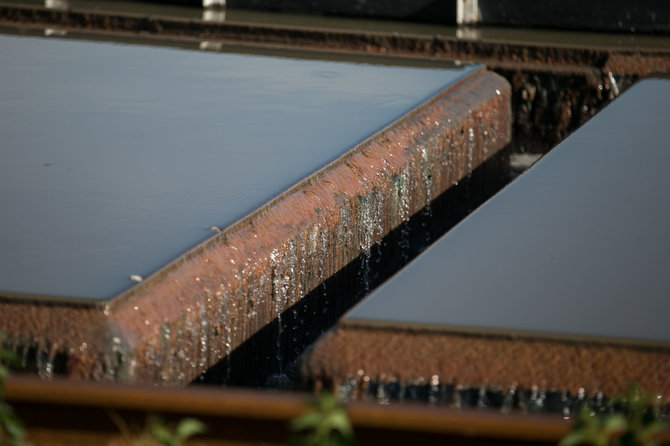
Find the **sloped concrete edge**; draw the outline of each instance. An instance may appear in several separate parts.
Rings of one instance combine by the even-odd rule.
[[[0,300],[0,327],[14,349],[34,358],[38,369],[45,375],[62,374],[80,378],[174,385],[184,385],[231,353],[236,347],[274,319],[327,278],[367,250],[388,233],[507,144],[511,137],[510,86],[503,78],[480,68],[445,90],[233,226],[226,229],[103,306]]]

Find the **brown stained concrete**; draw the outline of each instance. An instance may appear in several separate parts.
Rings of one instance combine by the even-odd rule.
[[[327,278],[378,242],[381,238],[508,143],[511,137],[510,86],[503,78],[482,68],[452,85],[428,101],[233,226],[226,229],[124,293],[104,304],[79,305],[0,298],[0,324],[13,348],[35,359],[37,369],[43,374],[61,373],[78,378],[173,385],[184,385],[209,368]]]
[[[317,386],[333,387],[350,377],[367,376],[373,379],[405,382],[430,381],[435,374],[442,383],[474,387],[530,389],[534,387],[550,391],[578,393],[581,388],[588,394],[600,392],[610,396],[624,391],[633,383],[638,383],[646,391],[668,396],[670,392],[670,351],[666,348],[649,348],[611,344],[461,334],[442,331],[417,330],[394,327],[368,327],[346,324],[335,328],[318,342],[303,363],[302,376]]]

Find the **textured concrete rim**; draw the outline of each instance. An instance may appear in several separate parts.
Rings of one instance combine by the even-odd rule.
[[[582,343],[632,347],[648,350],[670,351],[670,341],[663,341],[632,339],[620,337],[597,336],[521,330],[514,330],[499,328],[459,325],[419,324],[356,319],[348,319],[344,317],[338,322],[338,326],[344,328],[366,328],[384,330],[395,330],[411,332],[420,332],[460,336],[484,336],[494,338],[504,338],[524,340],[543,340],[570,343]]]
[[[560,392],[615,395],[637,382],[644,390],[670,397],[670,381],[667,377],[667,371],[670,367],[670,353],[667,349],[588,342],[578,343],[548,339],[480,334],[452,333],[441,331],[403,329],[395,327],[366,327],[347,324],[337,327],[322,337],[303,361],[302,378],[317,385],[333,388],[352,377],[375,379],[380,382],[427,382],[435,375],[441,383],[478,389],[512,389],[523,390],[538,389]],[[577,364],[573,367],[565,367],[566,363]]]
[[[233,349],[379,240],[508,143],[511,137],[510,86],[504,79],[479,67],[449,87],[258,210],[187,253],[142,282],[103,305],[74,305],[66,303],[0,300],[0,326],[8,336],[7,344],[29,358],[43,376],[64,373],[72,377],[175,385],[187,383],[229,354]]]

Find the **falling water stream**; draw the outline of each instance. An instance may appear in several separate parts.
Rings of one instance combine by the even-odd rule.
[[[225,380],[228,385],[259,387],[283,387],[302,384],[295,382],[300,355],[345,312],[411,260],[530,165],[510,164],[510,157],[528,154],[533,161],[556,145],[566,134],[556,131],[553,137],[536,139],[521,121],[515,125],[512,143],[438,197],[433,197],[428,206],[409,217],[406,189],[409,173],[403,172],[393,180],[399,199],[398,207],[403,223],[375,245],[370,243],[371,236],[378,229],[376,221],[380,207],[362,197],[359,202],[363,237],[361,241],[362,254],[332,277],[325,278],[321,285],[279,315],[274,322],[260,331],[231,354],[232,371]],[[517,392],[513,389],[496,390],[455,387],[435,376],[419,383],[376,383],[368,377],[353,377],[354,382],[349,390],[344,385],[343,394],[365,387],[366,396],[381,402],[408,399],[450,404],[463,407],[498,407],[504,410],[522,407],[534,412],[549,407],[556,411],[569,411],[584,396],[542,392]],[[547,74],[541,76],[531,73],[527,78],[529,83],[560,98],[563,93],[555,87],[568,84],[574,89],[574,79]],[[612,97],[597,96],[597,92],[613,88],[584,85],[581,90],[582,100],[596,109]],[[478,131],[486,138],[496,138],[496,129],[467,128],[468,147],[463,162],[473,167],[473,143]],[[431,194],[430,159],[424,154],[422,179],[427,194]],[[352,234],[343,229],[338,235],[338,244],[352,243]],[[271,366],[258,351],[273,349],[277,355]],[[205,382],[221,383],[220,374],[213,369],[205,375]],[[286,329],[291,332],[290,349],[282,344],[286,341],[282,334]],[[280,381],[266,378],[278,373],[285,378]],[[521,107],[521,92],[517,92],[516,109]],[[327,251],[326,239],[322,237],[321,252]]]
[[[62,190],[85,190],[85,194],[67,195],[69,203],[83,200],[76,209],[67,211],[50,198],[26,219],[5,220],[3,224],[18,223],[6,231],[7,252],[19,252],[39,270],[54,270],[42,285],[29,276],[32,294],[57,294],[102,299],[131,285],[130,275],[145,275],[185,248],[164,246],[163,241],[188,228],[187,246],[211,236],[212,229],[222,227],[277,193],[277,183],[283,188],[334,158],[373,130],[380,128],[445,85],[448,70],[349,64],[344,68],[331,62],[272,59],[273,69],[260,68],[258,56],[211,54],[120,45],[2,36],[0,42],[16,63],[1,65],[0,70],[16,86],[38,94],[31,80],[42,89],[40,107],[30,112],[30,101],[9,91],[0,94],[0,115],[7,117],[0,126],[0,134],[8,141],[0,153],[11,161],[0,166],[0,201],[11,217],[21,216],[14,197],[23,191],[28,197],[42,182],[55,181]],[[211,294],[224,343],[213,342],[204,304],[187,310],[195,314],[179,332],[164,327],[161,340],[148,353],[148,361],[156,361],[173,338],[190,335],[198,346],[196,357],[188,357],[181,351],[171,358],[186,361],[194,368],[206,366],[209,356],[225,358],[196,381],[259,387],[291,387],[298,358],[318,336],[334,324],[341,315],[519,173],[509,167],[509,155],[521,152],[545,153],[564,135],[537,140],[517,126],[513,143],[438,197],[433,196],[432,172],[435,166],[426,149],[422,150],[422,179],[428,205],[414,215],[409,215],[408,186],[411,174],[404,170],[393,179],[400,225],[376,244],[385,207],[382,196],[362,196],[357,208],[360,240],[355,240],[349,215],[343,212],[337,236],[338,245],[359,244],[363,254],[333,276],[327,278],[323,261],[331,250],[324,226],[316,225],[304,241],[272,252],[272,275],[258,279],[271,286],[275,319],[236,349],[232,349],[239,323],[225,284]],[[287,107],[274,107],[266,96],[275,88],[255,87],[259,96],[232,99],[223,87],[238,91],[249,78],[240,68],[248,65],[261,83],[264,73],[285,73],[272,81],[287,88],[278,100],[295,101],[295,89],[311,85],[315,91],[340,86],[347,94],[332,90],[321,103],[327,104],[325,120],[307,124],[321,107],[318,99],[306,105],[302,100],[287,108],[293,113],[307,110],[307,117],[295,117],[307,131],[299,148],[310,154],[326,139],[345,149],[326,148],[316,164],[305,164],[306,155],[298,155],[288,178],[275,165],[291,147],[290,142],[261,158],[269,158],[266,166],[250,178],[234,166],[222,173],[229,160],[259,159],[259,154],[245,154],[247,149],[234,141],[224,144],[233,151],[217,161],[220,139],[236,132],[261,138],[266,132],[272,142],[257,141],[253,146],[266,147],[287,139],[285,124],[276,120],[286,116]],[[110,205],[101,211],[102,222],[77,220],[76,235],[63,237],[65,244],[49,254],[35,249],[36,236],[44,232],[42,221],[53,223],[47,235],[53,241],[53,231],[72,229],[72,216],[94,202],[89,185],[101,184],[101,178],[75,153],[78,146],[89,156],[91,146],[101,150],[100,164],[123,167],[124,176],[106,178],[113,185],[101,186],[101,201]],[[203,81],[229,101],[260,103],[264,110],[237,126],[227,121],[233,117],[219,113],[210,91],[201,117],[189,116],[192,99],[203,97]],[[25,364],[47,378],[63,368],[64,357],[45,344],[21,349]],[[190,71],[188,63],[174,65],[176,56],[186,54],[185,58],[203,65],[197,80],[186,84],[186,92],[167,107],[159,105],[156,98],[176,94],[168,81],[157,82],[152,72],[170,72],[179,86]],[[125,92],[119,96],[114,83],[96,84],[91,79],[105,79],[113,65],[127,67],[125,84],[142,91],[145,80],[159,90],[154,97]],[[124,145],[109,126],[102,126],[103,138],[86,132],[113,119],[121,119],[130,140],[154,141],[148,154],[133,151],[132,144]],[[309,256],[320,258],[316,274],[322,282],[314,291],[294,286],[307,273],[305,259]],[[22,263],[13,258],[0,276],[2,289],[20,290],[26,276],[11,269]],[[343,142],[332,125],[334,102],[338,116],[349,116],[359,132]],[[526,79],[537,88],[554,88],[557,95],[571,83],[557,84],[552,74],[529,74]],[[48,66],[58,57],[71,57],[73,75],[48,76]],[[161,257],[129,266],[123,256],[137,247]],[[598,90],[583,85],[580,93],[592,112],[607,101],[596,97]],[[162,175],[161,162],[187,154],[178,165],[192,172]],[[114,234],[134,214],[145,220],[131,224],[142,243],[130,240],[127,230]],[[217,182],[226,177],[245,185],[233,194]],[[36,116],[48,132],[27,132],[24,125]],[[83,265],[74,276],[59,273],[66,263],[62,259]],[[211,212],[211,201],[230,203],[225,217]],[[81,273],[94,265],[92,260],[105,262],[90,270],[115,273],[103,278]],[[85,74],[95,63],[76,64],[87,58],[102,57],[94,77]],[[139,123],[135,117],[157,114],[175,124],[167,127],[160,119]],[[187,181],[190,175],[204,181],[195,190],[189,182],[184,191],[174,180]],[[56,145],[73,148],[73,152],[61,154],[36,150]],[[480,131],[494,138],[496,129],[467,129],[470,143]],[[626,82],[604,79],[607,88],[624,89]],[[194,130],[195,143],[171,132]],[[113,246],[101,246],[100,234],[113,234]],[[70,127],[70,122],[93,118],[91,126]],[[109,364],[126,361],[119,347]],[[388,399],[394,391],[376,387],[381,399]],[[183,149],[197,147],[208,149],[197,157]],[[523,106],[521,93],[515,90],[515,112]],[[437,399],[436,382],[430,379],[428,394]],[[473,144],[468,144],[467,165],[473,167]],[[100,247],[89,255],[78,251],[84,245]],[[128,159],[115,156],[125,147],[133,152]],[[180,217],[167,219],[155,213],[164,210]],[[70,185],[58,178],[77,179],[81,184]],[[204,211],[194,226],[193,210]],[[306,65],[304,77],[295,73],[299,65]],[[92,112],[98,99],[105,111]],[[28,173],[20,174],[15,165],[24,165]],[[391,73],[388,80],[378,82],[382,73]],[[222,81],[221,74],[231,70],[230,79]],[[88,99],[75,99],[85,89]],[[171,379],[165,367],[161,380]],[[357,110],[353,115],[345,111],[348,105]],[[17,248],[21,240],[33,245]],[[254,317],[255,308],[250,305],[246,310]],[[149,191],[137,186],[152,183]],[[35,150],[14,150],[27,145]],[[377,94],[374,86],[385,84]],[[148,54],[156,60],[146,64]],[[117,65],[109,57],[122,59]],[[410,91],[397,93],[409,85]],[[166,222],[178,223],[170,229]]]

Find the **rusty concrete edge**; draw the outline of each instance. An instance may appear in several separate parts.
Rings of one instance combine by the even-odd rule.
[[[8,344],[16,350],[36,349],[38,367],[48,377],[53,369],[53,356],[60,354],[69,376],[106,380],[185,384],[230,353],[237,346],[389,232],[511,140],[510,86],[501,76],[479,69],[367,140],[347,154],[244,219],[170,264],[158,273],[103,306],[33,305],[11,300],[0,300],[0,326],[9,336]],[[375,218],[375,225],[363,224],[365,218]],[[465,152],[473,152],[469,163]]]
[[[460,165],[454,178],[447,178],[445,173],[433,173],[436,178],[444,177],[441,185],[437,180],[428,186],[437,190],[426,190],[423,183],[423,157],[438,157],[436,147],[424,147],[427,138],[444,136],[426,129],[427,119],[441,107],[457,105],[463,115],[446,128],[464,134],[464,119],[492,99],[501,109],[502,123],[490,117],[483,122],[485,128],[503,127],[501,139],[490,147],[491,154],[509,140],[510,113],[508,99],[501,96],[503,91],[509,94],[505,80],[480,70],[470,77],[465,78],[396,122],[365,141],[351,151],[248,217],[196,249],[159,274],[161,284],[150,281],[135,288],[110,304],[111,317],[131,345],[142,339],[146,327],[129,324],[138,302],[158,296],[176,297],[170,280],[196,280],[190,285],[180,283],[178,293],[186,290],[211,304],[207,310],[199,309],[200,314],[214,315],[224,307],[226,313],[210,319],[215,324],[225,318],[229,327],[220,327],[219,334],[228,329],[228,342],[236,346],[352,260],[426,204],[434,196],[464,176],[486,158],[479,153],[472,166]],[[384,199],[394,200],[393,180],[406,171],[404,190],[408,202],[405,216],[396,209],[381,210]],[[201,372],[204,365],[212,365],[208,353],[198,363]],[[485,81],[491,82],[486,92],[473,93]],[[208,279],[193,276],[207,271],[207,261],[211,267]],[[203,336],[196,336],[191,345],[200,346]],[[231,342],[230,324],[244,334],[233,334]],[[311,272],[311,277],[300,277],[297,271]],[[183,303],[176,303],[176,312],[183,312]],[[394,153],[405,160],[393,162]],[[395,221],[379,221],[393,217],[397,213]],[[185,333],[193,329],[186,322]],[[224,355],[220,353],[211,359],[218,360]],[[341,246],[343,235],[349,242]],[[372,217],[375,221],[365,222],[365,217]],[[463,92],[466,98],[454,98]],[[209,255],[219,257],[209,262]],[[486,152],[486,143],[479,145]],[[155,346],[144,350],[150,353]],[[425,129],[427,135],[420,137]]]
[[[532,341],[537,340],[551,341],[569,344],[573,343],[629,347],[641,350],[658,351],[666,351],[670,354],[670,341],[637,339],[618,337],[611,337],[537,331],[516,330],[501,328],[458,325],[423,324],[406,322],[366,320],[362,319],[350,319],[345,316],[338,323],[338,327],[377,330],[396,330],[411,333],[443,334],[447,335],[466,336]]]
[[[124,299],[130,298],[133,294],[159,280],[173,270],[179,268],[181,264],[202,255],[208,250],[249,225],[252,225],[280,203],[302,192],[316,183],[322,181],[335,170],[347,162],[354,154],[362,152],[365,148],[384,138],[386,133],[404,124],[423,111],[469,82],[468,76],[464,76],[452,83],[446,88],[365,139],[359,143],[353,148],[308,176],[270,200],[248,215],[235,222],[196,246],[172,261],[135,286],[102,304],[108,310],[118,304]],[[471,75],[476,76],[486,72],[485,67],[479,67]]]
[[[53,26],[61,29],[136,35],[140,33],[147,37],[154,37],[218,41],[238,45],[253,45],[314,49],[321,51],[338,51],[408,57],[474,60],[496,66],[501,63],[525,64],[528,68],[562,65],[595,67],[606,72],[611,71],[619,74],[644,75],[654,72],[670,72],[670,50],[656,49],[591,49],[560,44],[555,45],[477,40],[465,40],[450,36],[427,36],[381,32],[341,30],[245,23],[227,23],[215,24],[193,19],[170,18],[135,14],[103,13],[94,11],[56,10],[35,7],[0,4],[0,24],[12,26]]]
[[[248,441],[254,441],[264,422],[270,421],[284,423],[306,412],[312,398],[305,394],[287,393],[273,393],[255,390],[197,388],[179,389],[115,384],[76,382],[61,380],[47,381],[21,376],[14,376],[9,378],[5,387],[6,401],[13,405],[26,405],[51,406],[58,409],[51,412],[62,422],[49,424],[62,424],[61,429],[68,429],[81,423],[69,416],[75,408],[140,411],[150,414],[170,414],[185,415],[196,418],[211,417],[215,420],[236,419],[254,420],[259,428],[248,431]],[[411,404],[386,406],[364,402],[351,402],[346,406],[354,431],[364,428],[390,432],[398,431],[427,432],[458,437],[478,437],[555,443],[569,431],[570,424],[558,416],[520,414],[475,410],[457,410],[441,407],[429,407]],[[41,426],[42,420],[29,417],[24,420],[30,435],[31,430]]]
[[[572,343],[543,338],[524,338],[468,333],[454,333],[425,330],[405,330],[394,327],[364,327],[352,325],[340,325],[326,333],[304,357],[301,366],[301,379],[317,387],[336,388],[338,384],[354,377],[367,377],[383,382],[421,382],[436,374],[442,383],[475,388],[528,390],[533,388],[550,391],[567,392],[576,395],[582,390],[591,395],[601,392],[607,397],[621,393],[637,382],[645,391],[659,393],[670,403],[670,380],[667,375],[670,365],[670,350],[617,344],[587,343]]]

